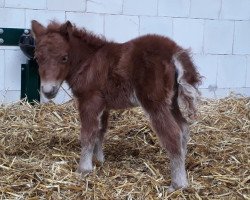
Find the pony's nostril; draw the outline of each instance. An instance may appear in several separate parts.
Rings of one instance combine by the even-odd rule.
[[[44,92],[45,97],[49,99],[51,99],[55,97],[56,96],[56,92],[52,92],[54,91],[50,92]]]

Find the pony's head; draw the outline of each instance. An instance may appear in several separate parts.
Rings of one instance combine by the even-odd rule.
[[[41,90],[47,98],[51,99],[55,97],[62,83],[65,79],[68,73],[69,69],[69,51],[70,47],[69,40],[70,35],[69,35],[72,31],[72,24],[68,21],[65,23],[60,25],[57,23],[53,22],[48,25],[48,27],[45,27],[37,21],[33,20],[32,23],[32,31],[36,41],[35,56],[39,66],[39,72],[41,80]]]

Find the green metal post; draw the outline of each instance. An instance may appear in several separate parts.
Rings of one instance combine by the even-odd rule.
[[[40,79],[38,71],[38,66],[35,60],[28,60],[27,64],[22,64],[21,69],[21,99],[26,98],[27,98],[27,101],[31,103],[34,103],[34,101],[40,102],[40,91],[39,93],[40,85]]]

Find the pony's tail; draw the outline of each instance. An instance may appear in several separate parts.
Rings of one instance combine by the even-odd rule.
[[[176,78],[177,78],[178,90],[178,102],[179,106],[180,104],[184,105],[188,112],[189,117],[191,118],[195,118],[196,116],[196,108],[198,100],[200,96],[200,92],[198,90],[198,86],[201,82],[201,77],[196,68],[189,54],[189,51],[181,49],[179,49],[179,51],[173,55],[173,62],[175,66],[177,75]]]

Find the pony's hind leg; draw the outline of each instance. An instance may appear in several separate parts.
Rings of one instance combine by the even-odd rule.
[[[96,158],[99,162],[104,162],[104,156],[103,149],[102,145],[105,133],[106,133],[108,121],[109,111],[104,111],[99,117],[99,127],[98,136],[96,138],[94,149],[94,154]]]
[[[187,143],[189,139],[189,129],[188,124],[186,120],[183,116],[180,110],[177,99],[178,94],[173,97],[172,104],[171,112],[175,119],[175,120],[178,124],[181,129],[182,133],[182,148],[186,156],[187,150]]]
[[[159,105],[149,109],[146,109],[150,117],[150,120],[155,131],[159,139],[161,144],[168,152],[170,157],[171,177],[171,186],[169,187],[169,191],[172,191],[176,189],[183,188],[187,187],[188,185],[187,177],[185,167],[185,153],[182,147],[182,131],[172,114],[170,109],[168,105],[164,104],[165,105]]]

